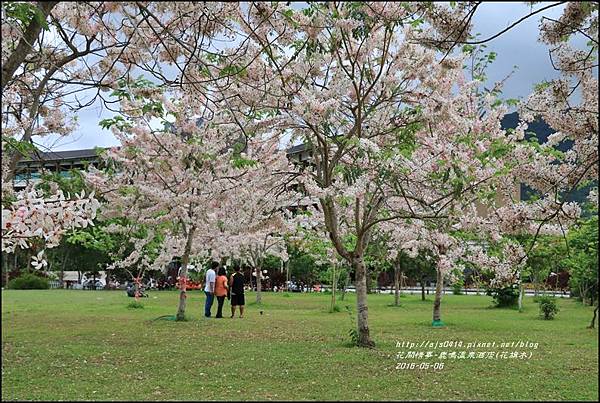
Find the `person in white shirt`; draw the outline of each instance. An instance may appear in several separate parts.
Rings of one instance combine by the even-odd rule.
[[[204,291],[206,296],[205,309],[205,317],[211,317],[211,309],[214,299],[214,295],[216,276],[216,270],[219,266],[219,263],[215,262],[211,262],[211,268],[208,269],[206,273]]]

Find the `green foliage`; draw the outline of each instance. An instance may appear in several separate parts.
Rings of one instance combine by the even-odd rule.
[[[128,309],[143,309],[144,307],[144,306],[141,302],[137,301],[134,300],[134,301],[129,302],[127,306]]]
[[[543,91],[551,86],[551,82],[545,80],[543,81],[534,85],[534,90],[535,92],[539,92]]]
[[[239,75],[243,77],[247,74],[246,72],[246,68],[242,66],[234,65],[228,65],[221,69],[219,74],[219,78],[223,78],[228,76],[232,76]]]
[[[80,194],[83,190],[88,195],[91,191],[86,184],[83,176],[81,170],[77,169],[72,169],[66,172],[52,172],[41,174],[41,183],[37,186],[44,190],[48,195],[51,191],[50,186],[50,181],[58,185],[59,189],[63,191],[65,195],[71,195]]]
[[[308,254],[304,253],[297,249],[292,248],[288,265],[289,272],[291,277],[304,282],[307,283],[311,282],[312,279],[319,268],[315,263],[315,259]]]
[[[488,287],[486,290],[486,294],[494,299],[495,306],[501,308],[508,308],[517,306],[518,303],[519,291],[518,285],[514,284],[509,286],[501,288],[492,288]]]
[[[569,247],[568,255],[561,261],[568,269],[570,273],[569,285],[574,293],[585,302],[589,301],[592,304],[598,297],[598,215],[596,214],[587,219],[583,220],[579,225],[571,230],[567,236]]]
[[[257,161],[239,156],[233,155],[231,160],[232,166],[236,168],[241,169],[249,167],[253,167],[257,165]]]
[[[29,26],[32,21],[35,20],[41,25],[44,30],[48,31],[49,27],[41,10],[34,4],[27,2],[11,2],[2,2],[3,11],[8,21],[16,21],[25,29]]]
[[[434,279],[436,276],[436,272],[435,265],[433,260],[427,260],[425,253],[421,253],[413,259],[407,255],[403,253],[402,256],[402,265],[404,274],[408,277],[416,279],[418,282],[422,282],[425,279]]]
[[[452,291],[454,295],[463,295],[462,290],[464,286],[464,280],[462,279],[460,279],[457,281],[452,285],[453,291]]]
[[[27,290],[31,289],[49,289],[49,283],[48,279],[38,276],[32,273],[25,273],[20,276],[9,281],[7,285],[8,290],[9,289]]]
[[[559,310],[558,306],[557,306],[555,297],[547,296],[542,296],[538,298],[540,314],[545,320],[549,320],[553,319],[555,315]]]
[[[153,112],[159,115],[161,115],[164,113],[164,109],[162,103],[158,101],[149,101],[143,105],[142,108],[142,113],[146,113]]]
[[[118,87],[111,93],[111,97],[116,97],[119,101],[124,99],[141,101],[142,105],[141,110],[142,113],[149,113],[159,118],[165,118],[165,110],[162,102],[156,100],[150,99],[148,93],[133,90],[147,89],[153,91],[157,91],[157,85],[143,76],[139,75],[135,80],[129,80],[121,79],[117,81]],[[114,126],[118,129],[123,131],[133,128],[132,122],[120,115],[114,116],[116,117],[104,119],[99,122],[100,127],[104,129],[109,129]]]
[[[113,118],[105,119],[104,119],[99,122],[100,127],[104,129],[109,129],[113,126],[117,126],[115,127],[120,130],[124,130],[132,128],[132,124],[125,120],[122,116],[118,115]]]
[[[331,284],[333,276],[333,270],[334,270],[332,265],[323,265],[317,273],[317,278],[320,283],[327,284]],[[335,268],[336,285],[336,289],[340,289],[346,281],[346,277],[349,276],[349,268],[343,265],[338,264]]]
[[[30,157],[33,153],[37,151],[37,149],[34,144],[29,141],[22,141],[15,138],[11,136],[6,136],[2,135],[2,142],[7,151],[11,151],[16,152],[26,157]]]
[[[527,264],[521,272],[521,278],[524,279],[528,278],[538,285],[546,279],[551,271],[556,273],[568,269],[562,259],[566,254],[566,245],[564,239],[558,236],[538,236],[535,244],[529,253],[527,260]],[[519,242],[525,246],[529,245],[533,240],[533,236],[528,235],[518,237]]]
[[[349,330],[348,331],[348,335],[353,346],[354,345],[358,345],[359,339],[358,329],[357,328],[355,322],[354,315],[350,306],[346,304],[345,308],[348,313],[350,320],[351,326]]]

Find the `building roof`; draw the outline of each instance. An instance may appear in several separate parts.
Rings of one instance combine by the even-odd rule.
[[[305,143],[297,145],[291,147],[286,150],[287,154],[293,154],[302,152],[307,150],[307,147]]]
[[[89,159],[98,157],[97,148],[87,149],[61,151],[41,152],[39,151],[31,155],[31,158],[24,158],[19,161],[19,164],[23,164],[42,161],[47,162],[71,160]],[[289,154],[295,154],[307,150],[306,144],[300,144],[290,147],[285,151]]]
[[[77,160],[89,158],[95,158],[98,156],[96,147],[95,149],[88,149],[74,150],[64,151],[42,152],[37,152],[32,155],[30,159],[23,159],[18,163],[25,163],[43,161],[56,161],[73,160]]]

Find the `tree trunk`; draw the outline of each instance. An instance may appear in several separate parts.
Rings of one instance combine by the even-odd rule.
[[[425,289],[424,280],[424,276],[421,276],[421,300],[424,301],[425,301]]]
[[[178,310],[176,316],[176,321],[181,321],[185,320],[186,299],[187,299],[186,289],[188,266],[190,256],[194,233],[195,233],[195,225],[189,230],[185,248],[184,250],[184,254],[182,257],[182,262],[180,274],[180,294]]]
[[[16,48],[3,63],[1,81],[2,91],[8,83],[13,77],[14,73],[23,62],[29,54],[39,35],[42,29],[42,26],[37,18],[32,17],[25,31]],[[47,2],[38,2],[37,6],[41,13],[44,20],[45,20],[52,9],[59,2],[55,1],[49,1]]]
[[[399,262],[394,263],[394,284],[395,300],[394,304],[395,306],[399,306],[399,275],[400,271]]]
[[[17,262],[17,252],[15,249],[14,256],[14,261],[13,270],[16,271],[18,263]],[[6,279],[5,286],[7,285],[10,279],[10,270],[7,264]]]
[[[139,301],[140,295],[140,288],[138,279],[136,278],[134,281],[134,296],[136,301]]]
[[[399,286],[399,293],[400,297],[402,295],[402,291],[406,286],[405,278],[404,273],[403,271],[400,271]]]
[[[289,290],[289,280],[290,282],[289,273],[289,260],[285,262],[286,270],[286,278],[285,291],[288,292]]]
[[[31,259],[34,253],[31,248],[27,250],[27,261],[26,272],[31,272]]]
[[[586,295],[586,291],[580,283],[579,288],[579,292],[582,303],[585,305],[587,300]]]
[[[258,265],[255,269],[256,273],[256,302],[257,304],[261,304],[261,291],[262,287],[261,280],[262,273],[261,269]]]
[[[344,289],[343,287],[341,299],[343,302],[347,291],[347,289],[349,285],[350,277],[349,273],[347,273],[346,278],[346,280],[344,284]]]
[[[596,306],[595,310],[594,308],[593,316],[592,320],[589,326],[587,327],[592,329],[595,328],[595,323],[598,311],[599,306]]]
[[[441,308],[440,310],[443,287],[443,278],[441,272],[437,269],[436,283],[436,287],[434,303],[433,312],[433,325],[438,326],[442,325],[441,318]]]
[[[67,250],[64,254],[63,261],[61,266],[60,277],[60,287],[63,288],[64,288],[64,271],[68,257],[68,252]]]
[[[361,347],[374,347],[375,343],[370,339],[368,323],[367,291],[367,275],[366,270],[362,256],[360,257],[355,257],[352,263],[354,267],[356,275],[357,312],[358,340],[357,345]]]
[[[335,299],[336,285],[337,284],[336,277],[336,267],[335,262],[332,266],[332,291],[331,306],[330,311],[333,312],[334,310],[335,305],[336,301]]]
[[[522,310],[522,304],[524,291],[524,287],[522,283],[520,284],[519,293],[518,304],[518,308],[521,313]]]

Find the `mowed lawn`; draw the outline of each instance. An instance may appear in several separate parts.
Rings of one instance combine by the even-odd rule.
[[[539,319],[537,303],[526,297],[524,311],[490,308],[491,297],[446,295],[441,304],[445,329],[431,329],[432,296],[423,303],[418,295],[402,297],[402,307],[392,307],[393,295],[369,295],[369,314],[371,334],[378,346],[373,350],[350,347],[348,332],[354,325],[344,307],[349,304],[355,317],[355,296],[349,293],[340,303],[342,312],[328,313],[330,296],[321,294],[264,294],[262,308],[250,303],[244,319],[206,319],[202,317],[204,297],[198,290],[190,292],[188,298],[188,322],[151,319],[176,313],[178,292],[150,292],[150,298],[143,299],[144,309],[127,309],[130,299],[121,291],[87,291],[65,290],[24,291],[4,290],[2,294],[2,400],[287,400],[447,400],[596,400],[598,396],[598,332],[587,328],[593,310],[571,300],[559,300],[560,311],[554,321]],[[468,342],[538,342],[538,349],[508,349],[533,351],[532,359],[446,359],[442,370],[424,369],[397,369],[396,352],[409,350],[396,347],[396,342],[446,341],[463,341],[462,351]],[[505,351],[501,348],[471,348],[472,351]],[[254,294],[248,293],[247,302],[254,301]],[[404,362],[441,361],[418,359]]]

